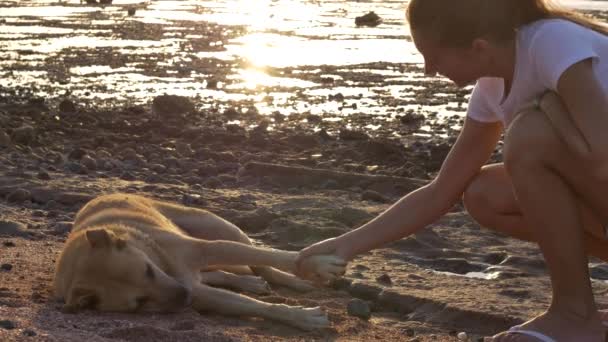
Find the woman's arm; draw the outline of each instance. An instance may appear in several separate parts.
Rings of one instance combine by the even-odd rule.
[[[500,137],[502,129],[502,123],[484,123],[476,121],[467,117],[463,128],[457,140],[444,162],[438,175],[432,182],[405,196],[375,219],[352,231],[335,238],[323,241],[308,247],[300,252],[299,261],[314,254],[333,254],[346,260],[350,260],[358,254],[365,252],[414,233],[445,214],[461,197],[467,186],[487,161]]]

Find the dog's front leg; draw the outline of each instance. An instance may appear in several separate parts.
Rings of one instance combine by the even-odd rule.
[[[271,266],[292,273],[296,270],[296,266],[295,262],[298,252],[287,251],[258,247],[232,241],[216,240],[210,241],[186,237],[182,239],[187,239],[186,244],[180,243],[180,250],[185,254],[185,263],[192,267],[217,266],[239,265],[258,266]],[[333,279],[344,274],[346,262],[340,258],[330,255],[316,255],[306,259],[303,268],[318,275],[325,280]]]
[[[215,288],[202,284],[195,284],[192,293],[193,297],[193,301],[192,305],[195,310],[202,311],[211,311],[226,315],[256,317],[260,317],[282,322],[295,327],[306,330],[318,329],[328,327],[330,324],[326,314],[318,307],[308,308],[263,302],[240,294],[221,289]]]
[[[195,260],[202,261],[206,266],[229,265],[270,266],[289,272],[294,272],[296,268],[295,261],[298,253],[294,252],[265,248],[253,246],[232,241],[219,240],[211,241],[192,239],[196,240],[195,247],[193,251]]]

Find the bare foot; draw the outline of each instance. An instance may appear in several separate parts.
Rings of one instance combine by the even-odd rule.
[[[551,338],[556,341],[598,342],[604,342],[607,336],[607,327],[603,326],[598,315],[587,321],[573,317],[572,315],[551,310],[519,326],[518,330],[525,330],[537,332]],[[540,342],[539,338],[534,337],[512,332],[504,332],[484,340],[488,342]],[[604,312],[603,316],[608,318],[608,312]]]

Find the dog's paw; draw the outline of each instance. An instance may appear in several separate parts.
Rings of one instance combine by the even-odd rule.
[[[301,273],[306,279],[317,281],[317,282],[322,281],[324,282],[337,279],[343,276],[346,270],[347,262],[341,258],[333,255],[313,255],[303,260],[300,267]]]
[[[295,314],[292,321],[290,323],[295,326],[301,329],[306,330],[314,330],[326,328],[330,326],[330,322],[327,315],[320,307],[306,308],[297,306],[299,307],[290,307]]]

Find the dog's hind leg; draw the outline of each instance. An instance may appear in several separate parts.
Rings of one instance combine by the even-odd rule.
[[[192,294],[193,296],[193,308],[198,311],[210,311],[228,315],[239,316],[260,317],[275,320],[305,330],[321,329],[329,326],[329,321],[326,314],[318,307],[308,308],[263,302],[249,297],[225,290],[211,287],[203,284],[195,284]]]

